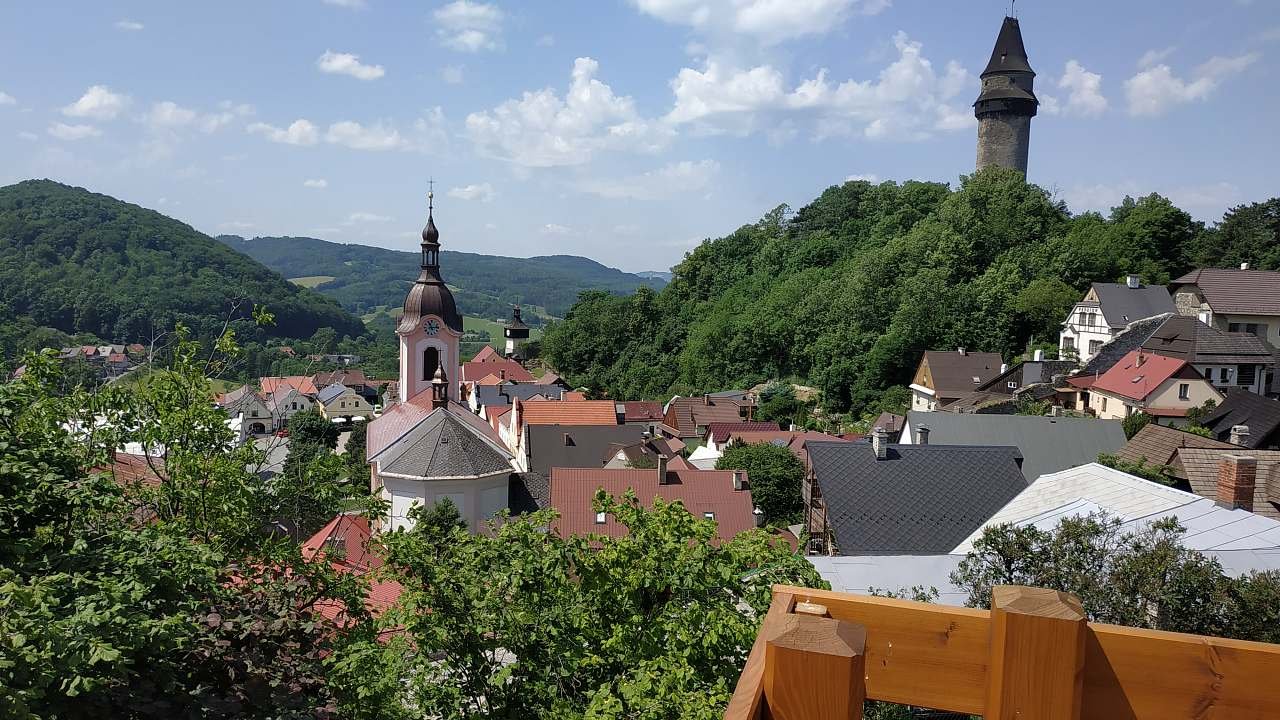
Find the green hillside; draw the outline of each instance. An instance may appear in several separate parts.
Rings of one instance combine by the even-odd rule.
[[[338,337],[365,335],[363,323],[331,299],[289,283],[282,276],[181,222],[147,209],[100,194],[46,180],[32,180],[0,188],[0,347],[8,355],[40,344],[52,333],[77,334],[121,342],[142,341],[182,321],[198,337],[215,337],[229,317],[240,339],[264,342],[271,338],[310,338],[319,328],[332,327]],[[275,327],[260,328],[250,319],[254,305],[264,306],[275,315]]]
[[[1206,226],[1158,195],[1126,200],[1105,216],[1093,212],[1073,216],[1060,200],[1011,171],[990,170],[963,179],[959,189],[936,183],[849,182],[832,188],[793,215],[783,206],[726,237],[701,244],[674,271],[673,281],[661,292],[641,291],[624,299],[596,294],[579,303],[544,335],[541,354],[575,383],[615,397],[650,397],[751,386],[772,378],[789,378],[820,388],[825,408],[836,411],[873,409],[887,389],[907,383],[924,350],[963,347],[1016,357],[1033,343],[1055,351],[1062,319],[1092,281],[1116,282],[1135,272],[1148,284],[1166,283],[1194,267],[1231,267],[1247,260],[1260,269],[1280,268],[1280,199],[1232,209],[1215,228]]]
[[[660,277],[642,278],[581,257],[560,255],[526,258],[493,256],[445,250],[441,252],[442,273],[452,288],[461,311],[469,315],[491,318],[506,317],[513,303],[544,307],[551,316],[563,316],[582,290],[599,289],[615,294],[631,293],[641,286],[660,288],[666,283]],[[252,257],[286,277],[308,280],[332,277],[316,288],[325,295],[333,298],[354,314],[365,314],[380,306],[398,307],[419,269],[419,254],[354,244],[342,244],[306,237],[261,237],[250,239],[227,235],[217,237],[229,246]]]

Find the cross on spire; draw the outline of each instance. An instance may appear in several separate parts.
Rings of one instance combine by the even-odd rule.
[[[433,209],[434,186],[434,182],[433,178],[429,178],[429,190],[428,195],[429,211],[429,215]]]

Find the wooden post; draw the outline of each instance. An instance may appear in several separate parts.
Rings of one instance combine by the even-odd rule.
[[[987,681],[987,697],[984,716],[987,720],[1079,720],[1082,706],[1082,689],[1087,623],[1080,601],[1072,595],[1046,589],[1015,586],[998,586],[993,588],[990,653]]]
[[[764,692],[766,704],[772,720],[861,720],[865,691],[864,649],[867,631],[860,625],[810,614],[790,614],[768,621],[762,631],[766,633],[764,675]]]

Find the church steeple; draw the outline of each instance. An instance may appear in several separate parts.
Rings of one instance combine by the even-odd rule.
[[[439,232],[434,223],[433,214],[433,200],[434,194],[432,190],[428,195],[428,216],[427,223],[422,232],[421,253],[421,272],[419,281],[441,281],[439,273]]]
[[[464,330],[463,321],[451,292],[440,274],[440,235],[434,221],[434,192],[428,192],[428,220],[422,232],[420,273],[408,292],[396,331],[400,338],[400,401],[407,401],[421,393],[428,391],[433,402],[458,398],[457,382],[460,359],[460,340]],[[446,384],[437,388],[435,382],[439,378]]]

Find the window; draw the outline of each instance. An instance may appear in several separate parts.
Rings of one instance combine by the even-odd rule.
[[[340,408],[346,409],[346,403],[345,401],[341,401],[340,404]]]
[[[1068,349],[1075,350],[1075,338],[1071,336],[1064,336],[1062,339],[1062,346],[1064,349]]]
[[[1226,367],[1222,367],[1218,369],[1218,380],[1219,384],[1224,384],[1228,383],[1229,379],[1229,369]]]
[[[1243,386],[1250,386],[1255,383],[1257,376],[1257,365],[1238,365],[1237,384]]]
[[[1189,400],[1189,383],[1180,383],[1179,388],[1178,395],[1180,400]]]
[[[595,524],[605,524],[605,512],[597,512],[595,516]]]
[[[1107,397],[1103,396],[1100,399],[1100,410],[1104,412],[1107,410]]]
[[[296,402],[292,402],[291,405],[291,409],[294,410],[298,410],[298,403]]]
[[[1018,385],[1016,381],[1007,381],[1006,385],[1008,389],[1015,389],[1019,386]]]
[[[428,382],[432,380],[439,365],[439,351],[434,347],[426,347],[423,352],[422,373],[422,380]]]
[[[1089,351],[1091,355],[1095,354],[1099,351],[1103,344],[1102,340],[1091,340],[1089,343]]]
[[[1228,323],[1228,332],[1242,332],[1251,334],[1260,337],[1265,338],[1267,333],[1268,328],[1267,324],[1251,323]]]
[[[704,519],[711,520],[715,520],[715,513],[711,511],[707,511],[703,513]]]

